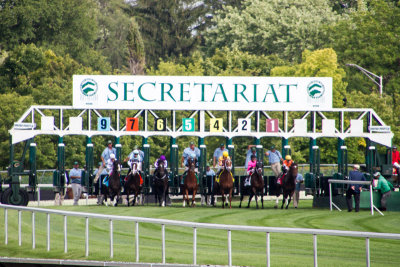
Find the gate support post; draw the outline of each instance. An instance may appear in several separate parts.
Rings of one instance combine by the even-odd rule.
[[[176,143],[176,138],[172,137],[171,136],[170,141],[171,148],[170,151],[171,151],[170,156],[170,168],[171,174],[172,186],[174,189],[179,187],[178,174],[178,166],[179,162],[178,155],[178,146]],[[178,190],[175,191],[177,192],[173,192],[174,194],[178,194]]]
[[[30,145],[29,160],[29,164],[30,168],[29,169],[29,184],[28,189],[27,187],[28,192],[33,192],[33,194],[36,190],[37,182],[36,162],[36,143],[31,143]]]
[[[204,143],[204,138],[199,138],[200,150],[201,152],[199,162],[199,173],[200,193],[202,194],[206,193],[203,191],[205,190],[204,186],[204,182],[206,174],[207,155],[206,146]]]
[[[93,163],[94,165],[93,158],[93,145],[90,137],[87,137],[86,153],[85,158],[86,163],[85,164],[86,168],[84,173],[84,177],[82,177],[81,182],[81,184],[83,188],[83,192],[86,193],[91,193],[92,191],[93,170]]]
[[[232,144],[232,140],[230,137],[227,141],[227,145],[230,157],[231,157],[232,163],[232,175],[235,175],[235,162],[234,145]]]

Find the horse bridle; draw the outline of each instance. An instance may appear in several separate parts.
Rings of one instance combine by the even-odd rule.
[[[225,164],[225,169],[229,171],[231,171],[232,167],[232,164],[231,160],[226,159],[225,162],[224,166]],[[230,162],[231,164],[228,166],[227,167],[227,162]]]

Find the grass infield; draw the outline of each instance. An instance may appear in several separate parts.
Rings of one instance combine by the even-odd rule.
[[[207,207],[183,208],[181,203],[174,203],[172,207],[139,206],[135,207],[64,206],[50,208],[94,213],[146,217],[209,223],[280,227],[288,227],[400,233],[400,212],[386,212],[384,217],[377,214],[371,216],[369,210],[363,210],[358,213],[343,211],[331,212],[327,209],[313,209],[311,200],[301,201],[299,209],[294,209],[292,205],[289,210],[275,210],[271,201],[265,202],[265,210],[256,210],[253,201],[250,209],[238,208],[238,202],[234,202],[233,209],[221,209],[219,200],[217,208]],[[63,216],[51,215],[51,252],[46,252],[46,226],[47,222],[45,214],[36,214],[36,249],[32,249],[31,213],[22,211],[22,247],[18,246],[18,211],[8,210],[9,227],[8,225],[9,245],[4,245],[4,219],[0,220],[0,256],[16,257],[74,259],[109,261],[109,221],[89,219],[89,257],[85,258],[85,218],[68,217],[68,253],[64,254]],[[366,258],[365,239],[344,237],[318,236],[318,266],[365,266]],[[312,235],[271,234],[271,266],[313,266],[313,239]],[[232,231],[232,265],[251,266],[266,266],[266,237],[264,233],[242,232]],[[219,230],[197,229],[197,264],[224,265],[228,264],[227,245],[227,232]],[[174,263],[191,264],[193,252],[192,244],[193,238],[193,229],[166,226],[166,263]],[[114,221],[114,256],[112,260],[134,262],[136,258],[134,242],[134,223]],[[161,262],[161,225],[140,223],[140,262]],[[400,240],[370,239],[371,266],[400,266]],[[0,209],[0,216],[4,218],[4,210]]]

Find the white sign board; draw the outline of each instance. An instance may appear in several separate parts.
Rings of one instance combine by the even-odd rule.
[[[391,131],[391,127],[389,126],[369,126],[369,130],[372,132],[385,133],[390,133]]]
[[[73,75],[73,108],[127,109],[185,110],[258,110],[295,111],[328,110],[332,108],[332,77],[227,77],[205,76],[122,76],[100,75]]]
[[[16,130],[31,130],[36,128],[36,123],[14,123],[14,127],[12,127]]]

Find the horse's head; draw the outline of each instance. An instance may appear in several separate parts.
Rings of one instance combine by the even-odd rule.
[[[258,174],[262,174],[263,168],[263,163],[260,161],[259,160],[256,164],[256,170]]]
[[[131,171],[133,175],[137,173],[138,171],[138,163],[136,162],[132,162],[131,165]]]
[[[113,163],[113,172],[118,172],[119,170],[119,162],[116,160],[114,160]]]
[[[289,174],[290,172],[292,176],[297,177],[298,173],[298,166],[297,164],[293,162],[289,169]]]
[[[225,161],[225,169],[230,172],[232,169],[232,162],[228,157]]]
[[[195,163],[195,159],[192,159],[190,156],[188,159],[188,166],[189,170],[194,171],[195,171],[196,164]]]

